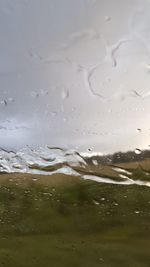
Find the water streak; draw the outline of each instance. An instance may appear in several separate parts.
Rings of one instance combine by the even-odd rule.
[[[76,176],[80,177],[84,179],[88,179],[99,182],[103,183],[107,183],[127,185],[134,185],[150,186],[150,175],[149,152],[145,152],[146,158],[142,158],[142,151],[139,155],[134,152],[129,152],[122,154],[117,153],[112,155],[105,156],[100,153],[80,153],[73,150],[62,149],[58,147],[50,147],[41,147],[37,149],[31,149],[28,147],[18,151],[19,152],[10,151],[0,148],[0,173],[27,173],[35,175],[42,174],[44,175],[61,174]],[[132,161],[128,161],[128,157],[132,153]],[[135,153],[135,159],[133,156]]]

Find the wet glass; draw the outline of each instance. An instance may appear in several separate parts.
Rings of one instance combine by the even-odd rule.
[[[40,266],[44,265],[61,266],[112,266],[149,266],[150,224],[150,199],[149,195],[150,179],[150,127],[149,123],[150,103],[149,77],[150,73],[150,0],[133,0],[129,1],[109,0],[44,0],[0,0],[0,161],[0,197],[1,201],[0,210],[1,239],[0,244],[0,266]]]

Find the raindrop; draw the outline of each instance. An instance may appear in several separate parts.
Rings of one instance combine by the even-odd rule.
[[[139,211],[135,211],[136,214],[139,214],[141,212]]]
[[[48,95],[48,91],[41,89],[40,92],[41,95],[43,96]]]
[[[53,117],[57,116],[57,112],[56,111],[52,111],[51,114]]]
[[[63,117],[63,121],[65,122],[69,119],[67,117]]]
[[[99,262],[100,261],[104,262],[104,259],[103,258],[99,258]]]
[[[98,161],[96,160],[92,160],[93,164],[97,166],[98,165]]]
[[[37,178],[32,178],[32,181],[36,182],[37,180]]]
[[[93,202],[95,205],[99,205],[101,203],[97,202],[99,201],[93,200]]]
[[[69,96],[69,91],[65,88],[63,86],[62,91],[62,99],[64,100],[68,98]]]
[[[136,154],[141,154],[142,152],[140,149],[136,148],[135,151]]]
[[[107,15],[105,17],[105,21],[107,21],[107,22],[111,20],[111,17]]]
[[[11,97],[9,97],[8,100],[10,102],[14,102],[14,99]]]
[[[4,98],[4,100],[1,100],[0,103],[2,105],[7,106],[7,102]]]
[[[39,97],[39,93],[34,91],[32,91],[31,94],[32,97],[35,98]]]
[[[136,132],[142,132],[142,131],[139,127],[138,129],[137,127]]]
[[[76,110],[76,108],[74,107],[70,110],[73,112],[77,111]]]
[[[147,71],[148,70],[150,70],[150,64],[146,64]]]

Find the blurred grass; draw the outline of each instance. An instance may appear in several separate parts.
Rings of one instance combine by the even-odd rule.
[[[142,186],[126,186],[107,184],[101,184],[90,181],[84,181],[76,177],[57,176],[36,178],[41,179],[33,182],[30,176],[27,180],[27,177],[23,174],[12,177],[12,175],[6,176],[1,183],[0,190],[0,266],[15,267],[35,266],[39,267],[45,266],[64,267],[77,266],[98,267],[96,266],[111,267],[129,266],[136,267],[148,267],[150,260],[149,252],[150,242],[150,188]],[[14,182],[10,181],[10,176]],[[37,177],[32,175],[33,178]]]

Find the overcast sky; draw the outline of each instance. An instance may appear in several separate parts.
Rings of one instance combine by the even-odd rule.
[[[148,149],[150,144],[150,15],[150,0],[77,0],[0,0],[0,147],[18,149],[27,145],[32,147],[49,145],[75,149],[81,151],[86,151],[90,148],[94,151],[105,153],[111,153],[119,150],[124,151],[137,148]]]

